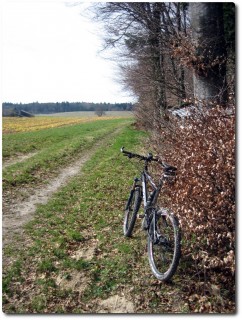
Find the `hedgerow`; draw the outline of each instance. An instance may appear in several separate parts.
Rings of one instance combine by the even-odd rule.
[[[214,273],[220,274],[216,281],[226,283],[229,287],[234,286],[235,258],[235,108],[224,109],[218,106],[207,108],[197,108],[188,118],[181,120],[170,116],[167,124],[153,135],[153,141],[157,154],[161,155],[163,159],[177,167],[178,171],[175,184],[166,188],[167,203],[172,211],[178,216],[182,229],[184,242],[183,251],[184,256],[191,256],[199,273],[208,275]]]

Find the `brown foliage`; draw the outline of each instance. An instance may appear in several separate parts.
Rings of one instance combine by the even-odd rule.
[[[166,189],[172,211],[179,217],[185,241],[184,254],[192,256],[198,267],[207,272],[214,270],[221,271],[228,276],[227,280],[232,286],[235,267],[235,153],[235,121],[234,108],[227,110],[217,106],[212,108],[194,112],[192,116],[185,120],[170,119],[167,126],[154,136],[157,153],[161,154],[165,160],[178,168],[177,180],[173,187]]]
[[[222,65],[226,64],[226,58],[224,54],[218,55],[214,55],[213,51],[209,47],[209,49],[205,47],[204,49],[196,45],[192,42],[191,37],[180,34],[179,37],[179,41],[175,41],[171,44],[172,52],[172,56],[178,59],[182,65],[192,69],[198,75],[207,77],[209,76],[213,76],[215,69],[218,73]]]

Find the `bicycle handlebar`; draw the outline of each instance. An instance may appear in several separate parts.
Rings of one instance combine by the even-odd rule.
[[[139,158],[141,160],[147,161],[151,161],[153,156],[151,154],[147,155],[149,156],[147,157],[137,154],[127,151],[124,150],[124,148],[123,146],[120,150],[124,155],[130,158]]]
[[[158,162],[164,169],[167,173],[169,172],[173,172],[177,170],[177,168],[166,163],[156,158],[153,158],[153,155],[150,153],[149,152],[147,157],[137,154],[127,151],[124,150],[124,148],[123,146],[120,150],[124,155],[131,159],[132,158],[137,158],[141,160],[143,160],[148,162],[155,161],[153,162]]]

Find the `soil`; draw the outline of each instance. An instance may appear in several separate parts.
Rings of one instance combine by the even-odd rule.
[[[33,152],[28,154],[22,155],[18,155],[13,158],[15,159],[9,159],[5,160],[3,164],[2,165],[2,169],[4,169],[9,166],[17,163],[22,162],[28,159],[37,154],[37,152]]]
[[[22,189],[18,192],[18,196],[12,197],[12,195],[8,193],[3,193],[3,248],[7,243],[11,242],[13,234],[21,233],[22,226],[28,222],[33,216],[35,212],[37,205],[42,204],[46,204],[50,198],[59,188],[63,186],[74,176],[81,173],[81,169],[85,163],[92,155],[96,149],[94,146],[90,151],[80,158],[74,163],[62,170],[58,176],[52,180],[47,182],[46,185],[38,186],[33,190],[29,189]],[[24,196],[24,200],[21,198]]]
[[[98,311],[96,312],[101,313],[134,313],[134,304],[123,296],[118,295],[114,295],[105,300],[100,301]]]

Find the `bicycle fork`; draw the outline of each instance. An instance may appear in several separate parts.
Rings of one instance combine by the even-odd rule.
[[[133,181],[132,189],[130,190],[134,191],[136,187],[140,187],[141,186],[137,183],[140,182],[140,178],[136,177],[135,179],[134,177],[134,183]]]

